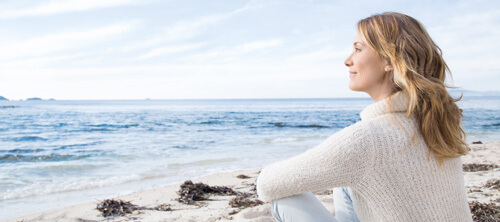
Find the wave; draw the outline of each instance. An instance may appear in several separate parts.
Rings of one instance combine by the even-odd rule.
[[[327,126],[316,124],[298,125],[289,125],[285,123],[279,122],[272,123],[274,122],[272,122],[268,124],[270,124],[276,126],[274,127],[282,128],[286,127],[301,128],[329,128],[331,127]]]
[[[7,163],[28,162],[42,162],[57,161],[76,160],[90,157],[92,155],[59,155],[55,154],[45,155],[29,155],[11,154],[8,154],[0,156],[0,163]]]
[[[85,128],[78,130],[73,130],[70,132],[93,132],[97,131],[98,132],[115,131],[119,129],[126,129],[139,126],[139,124],[127,124],[123,125],[113,124],[91,124],[89,125],[83,125]]]
[[[34,136],[25,136],[21,137],[13,138],[12,141],[19,142],[24,142],[41,141],[46,141],[47,139],[42,137]]]
[[[45,151],[45,149],[33,148],[35,149],[23,149],[15,148],[17,149],[7,150],[7,152],[12,153],[32,153],[36,152]]]
[[[289,137],[287,138],[278,138],[271,140],[268,141],[271,142],[278,143],[283,142],[293,142],[298,141],[301,139],[298,137]]]
[[[100,128],[93,128],[89,129],[85,129],[77,130],[67,131],[70,132],[101,132],[112,131],[116,131],[116,129]]]
[[[198,149],[200,148],[192,146],[180,145],[174,145],[176,146],[172,146],[171,148],[178,149],[189,149],[191,150]]]
[[[127,124],[123,125],[111,124],[99,124],[95,125],[86,125],[91,127],[106,128],[125,128],[136,127],[140,125],[138,124]]]
[[[59,123],[55,125],[53,126],[55,127],[61,127],[68,126],[68,123]]]
[[[263,139],[263,142],[266,143],[280,143],[295,142],[299,142],[309,140],[315,140],[320,139],[324,136],[322,135],[314,135],[310,136],[306,136],[288,137],[271,138],[267,138]]]
[[[1,109],[12,108],[19,108],[19,106],[16,106],[8,105],[6,106],[0,106]]]
[[[127,175],[125,176],[121,176],[111,177],[103,179],[91,178],[78,178],[56,182],[44,183],[37,182],[29,185],[13,189],[9,189],[2,193],[0,193],[0,200],[6,200],[22,198],[36,196],[46,195],[56,193],[89,189],[114,185],[125,183],[127,182],[141,180],[142,178],[137,175]]]
[[[65,145],[58,147],[60,148],[53,149],[56,150],[63,150],[75,148],[84,147],[92,146],[104,143],[105,142],[99,141],[90,143],[77,144]]]
[[[209,165],[226,162],[231,162],[236,161],[239,159],[237,158],[222,158],[218,159],[211,159],[195,161],[191,162],[181,163],[174,163],[168,164],[168,167],[171,168],[181,168],[185,166],[189,166],[196,165],[196,166]]]
[[[295,127],[302,128],[329,128],[331,127],[316,124],[312,124],[310,125],[298,125]]]
[[[201,124],[205,124],[209,125],[222,124],[222,122],[217,120],[208,120],[210,121],[204,121],[199,123]]]
[[[480,125],[484,128],[496,128],[500,127],[500,123],[493,123],[491,124],[486,124]]]

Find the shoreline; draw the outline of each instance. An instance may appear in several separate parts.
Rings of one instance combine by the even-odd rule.
[[[187,205],[174,200],[180,196],[175,192],[179,190],[182,182],[161,187],[145,190],[141,190],[115,198],[125,201],[129,201],[133,204],[148,207],[152,207],[167,203],[173,211],[138,210],[124,217],[117,217],[116,220],[128,220],[153,221],[261,221],[274,221],[269,210],[271,206],[267,203],[260,205],[241,209],[232,207],[228,204],[235,196],[226,196],[210,195],[211,201],[202,201],[202,206]],[[495,203],[498,207],[500,203],[500,188],[490,185],[498,183],[500,172],[500,141],[493,141],[480,144],[470,144],[471,150],[467,156],[462,157],[465,171],[464,175],[465,185],[469,202],[476,201],[483,203]],[[32,221],[101,221],[106,220],[96,208],[99,200],[67,207],[45,211],[5,220],[6,221],[21,221],[25,222]],[[259,169],[248,169],[239,171],[218,173],[193,179],[193,183],[201,182],[211,186],[227,186],[238,192],[251,192],[252,187],[258,175]],[[333,199],[329,192],[315,192],[317,196],[324,205],[333,212]],[[497,166],[487,169],[481,169],[480,165]],[[242,180],[236,176],[243,174],[250,177]]]
[[[235,196],[226,196],[210,195],[210,201],[202,201],[202,207],[180,203],[174,199],[179,197],[176,192],[179,191],[181,183],[177,183],[152,189],[138,191],[125,195],[109,199],[129,201],[133,204],[148,207],[152,207],[164,204],[169,204],[173,211],[157,211],[147,210],[135,211],[131,214],[124,217],[116,217],[115,220],[130,220],[134,218],[143,221],[209,221],[232,220],[237,219],[237,221],[273,221],[269,209],[269,204],[265,204],[250,208],[241,209],[231,207],[228,203]],[[108,220],[96,208],[100,201],[94,201],[86,203],[31,214],[19,217],[10,218],[4,221],[21,221],[25,222],[32,221],[99,221]],[[193,183],[203,183],[212,186],[226,186],[241,192],[247,192],[251,190],[259,171],[259,169],[248,169],[239,171],[218,173],[198,178],[192,180]],[[245,175],[250,177],[243,179],[237,178],[238,175]],[[231,214],[236,210],[240,211],[236,214]]]

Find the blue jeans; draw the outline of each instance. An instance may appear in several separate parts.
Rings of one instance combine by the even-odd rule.
[[[300,194],[272,201],[272,216],[279,222],[299,222],[303,221],[307,222],[310,221],[321,222],[325,221],[332,222],[359,222],[358,218],[353,205],[352,190],[347,187],[334,188],[334,200],[335,216],[332,215],[314,195],[310,192]]]

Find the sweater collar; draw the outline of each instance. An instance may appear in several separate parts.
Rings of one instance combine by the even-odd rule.
[[[408,96],[402,92],[398,92],[380,101],[370,105],[365,108],[360,114],[362,120],[366,120],[371,119],[384,114],[398,112],[406,112],[408,108]],[[391,103],[389,108],[388,99],[392,97]]]

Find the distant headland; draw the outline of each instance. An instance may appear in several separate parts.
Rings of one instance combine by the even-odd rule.
[[[32,97],[34,98],[28,98],[27,101],[42,101],[43,99],[36,97]]]
[[[44,99],[37,97],[31,97],[33,98],[28,98],[24,101],[53,101],[56,100],[52,98],[48,99]],[[10,100],[2,96],[0,96],[0,101],[10,101]],[[21,101],[23,100],[18,100]]]

